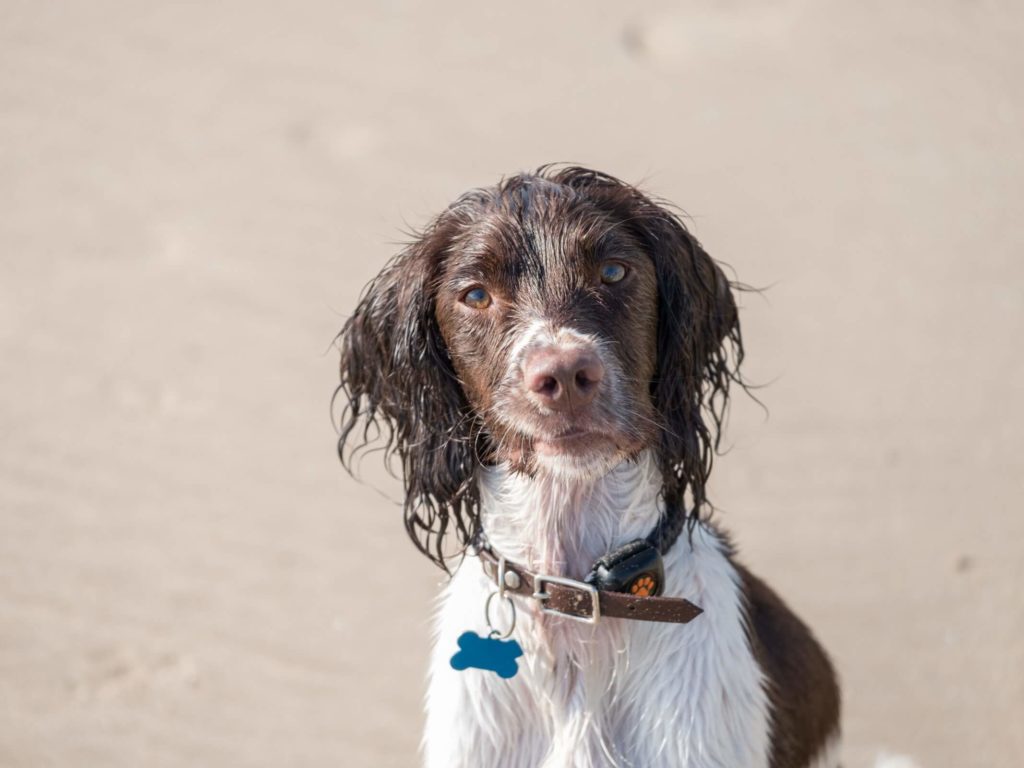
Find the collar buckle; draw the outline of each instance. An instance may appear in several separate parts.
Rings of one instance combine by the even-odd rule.
[[[599,622],[601,615],[599,595],[596,587],[581,581],[560,577],[538,574],[534,578],[534,592],[532,597],[540,602],[541,612],[562,616],[577,621],[593,625]],[[576,592],[570,600],[574,600],[578,603],[582,595],[589,595],[591,603],[590,615],[582,615],[547,605],[547,601],[551,599],[553,595],[543,590],[546,584],[553,584],[565,587]]]

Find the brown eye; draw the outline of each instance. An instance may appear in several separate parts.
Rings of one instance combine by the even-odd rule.
[[[468,306],[475,309],[486,309],[491,303],[491,298],[487,291],[480,287],[476,287],[466,292],[462,298],[462,302]]]
[[[612,284],[621,281],[626,275],[627,271],[625,266],[618,262],[607,262],[600,267],[600,278],[603,284]]]

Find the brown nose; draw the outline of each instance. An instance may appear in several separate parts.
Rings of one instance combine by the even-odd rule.
[[[537,403],[555,410],[568,410],[586,405],[593,400],[605,373],[604,367],[595,352],[586,349],[572,348],[544,347],[528,354],[524,366],[524,383],[527,390]]]

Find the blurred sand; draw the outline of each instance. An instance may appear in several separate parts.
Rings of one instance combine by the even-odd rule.
[[[743,299],[750,377],[763,383],[768,419],[749,401],[738,402],[712,490],[750,565],[785,594],[833,652],[845,684],[846,765],[857,768],[884,751],[908,754],[923,768],[1024,766],[1024,544],[1022,418],[1024,291],[1020,207],[1024,190],[1023,5],[1006,3],[761,2],[419,3],[128,3],[48,4],[0,1],[0,737],[0,766],[408,766],[416,763],[431,600],[440,577],[403,540],[395,485],[369,460],[363,486],[345,477],[335,461],[328,402],[336,377],[332,337],[399,238],[463,190],[551,160],[579,161],[637,182],[685,207],[709,251],[767,294]]]

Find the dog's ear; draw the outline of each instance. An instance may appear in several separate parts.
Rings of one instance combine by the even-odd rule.
[[[737,308],[729,281],[717,263],[708,255],[667,204],[649,198],[634,187],[609,176],[584,168],[563,168],[554,173],[551,178],[572,188],[592,201],[634,235],[648,251],[656,270],[659,294],[656,373],[651,385],[651,394],[661,428],[658,458],[664,480],[663,493],[668,504],[685,505],[688,491],[692,511],[699,514],[706,503],[705,486],[719,442],[732,382],[742,383],[738,370],[744,355]]]
[[[367,287],[356,309],[339,334],[340,383],[335,397],[343,400],[338,448],[339,456],[348,470],[361,450],[380,441],[388,458],[399,457],[405,488],[405,528],[419,550],[445,569],[444,539],[452,532],[463,548],[477,531],[474,440],[476,427],[453,369],[434,314],[434,297],[440,264],[451,243],[452,228],[439,221],[430,226],[416,241],[400,252]]]
[[[684,496],[688,490],[693,511],[699,514],[707,502],[705,487],[719,442],[729,400],[730,384],[739,381],[739,367],[744,355],[736,302],[728,278],[674,214],[655,204],[656,212],[642,222],[657,273],[659,294],[657,371],[650,391],[661,422],[660,460],[665,481],[664,493],[667,503],[684,504]]]

